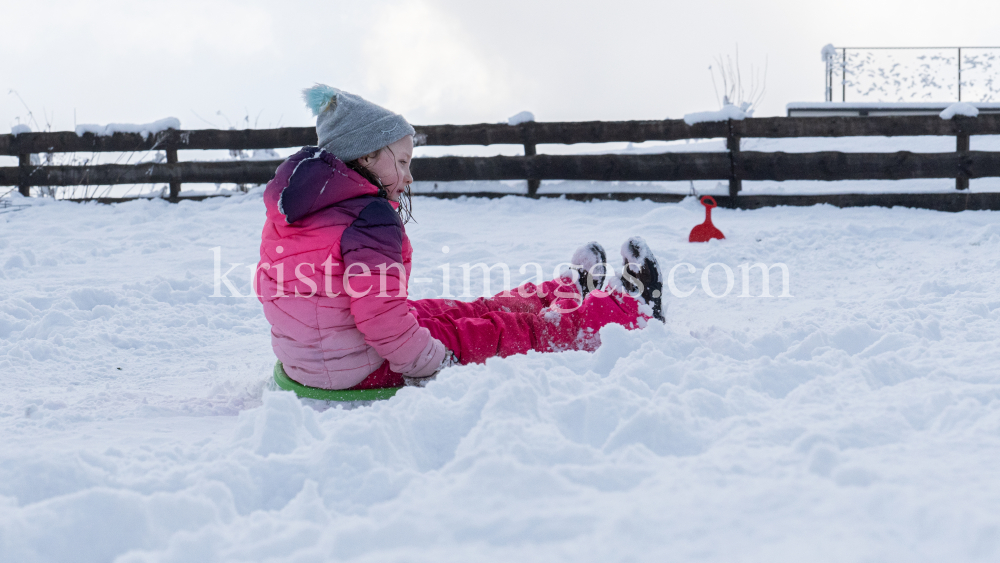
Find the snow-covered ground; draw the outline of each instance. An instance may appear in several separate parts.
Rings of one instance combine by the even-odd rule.
[[[1000,346],[1000,223],[997,212],[944,213],[902,209],[777,208],[713,213],[727,240],[692,246],[686,233],[704,217],[699,205],[508,199],[415,202],[414,254],[414,297],[432,297],[441,291],[442,263],[507,262],[512,269],[535,260],[551,270],[581,243],[596,238],[612,251],[631,233],[646,236],[665,269],[686,261],[697,271],[679,267],[675,285],[692,296],[668,298],[667,324],[633,332],[608,326],[599,351],[521,356],[447,370],[424,389],[406,388],[391,400],[349,410],[302,403],[289,393],[265,390],[273,362],[266,323],[254,297],[213,297],[216,246],[223,265],[255,263],[263,210],[259,194],[175,205],[149,200],[107,207],[37,200],[22,210],[0,209],[0,526],[0,561],[633,561],[995,561],[1000,554]],[[740,263],[788,266],[791,297],[762,297],[759,278],[743,298]],[[699,287],[701,272],[711,263],[725,264],[735,273],[733,293],[715,300]],[[724,269],[716,265],[707,279],[716,294],[726,289]],[[240,293],[250,293],[243,264],[229,276]],[[778,270],[772,270],[771,295],[781,294]]]

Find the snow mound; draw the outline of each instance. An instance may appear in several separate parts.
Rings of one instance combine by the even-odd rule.
[[[24,124],[18,124],[11,127],[11,134],[16,137],[18,135],[24,133],[31,133],[32,131],[30,127]]]
[[[533,113],[529,111],[523,111],[508,118],[507,123],[512,126],[517,125],[522,123],[531,122],[535,121],[535,117]]]
[[[698,112],[684,115],[683,120],[689,125],[693,125],[697,123],[726,121],[731,119],[734,120],[742,120],[752,115],[752,111],[747,111],[748,108],[742,108],[732,104],[725,104],[721,110],[716,111]]]
[[[979,113],[979,109],[973,104],[965,102],[958,102],[950,105],[939,114],[942,119],[949,120],[958,115],[970,117],[977,117]]]
[[[833,44],[827,44],[822,48],[821,53],[821,57],[822,61],[828,63],[832,63],[836,60],[837,54],[837,50]]]
[[[105,125],[89,124],[78,125],[75,131],[78,136],[82,136],[89,133],[99,136],[111,136],[117,133],[137,133],[142,135],[145,140],[149,135],[158,133],[165,130],[171,129],[180,130],[180,122],[178,118],[169,117],[151,123],[143,124],[136,124],[114,123]]]

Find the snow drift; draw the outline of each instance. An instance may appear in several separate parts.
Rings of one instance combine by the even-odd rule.
[[[485,560],[663,561],[989,561],[998,557],[1000,483],[992,477],[1000,448],[1000,293],[1000,229],[994,212],[947,213],[900,209],[775,208],[740,212],[717,209],[714,219],[730,238],[694,246],[686,234],[704,215],[693,198],[677,205],[523,199],[444,201],[417,198],[410,232],[415,248],[414,297],[433,297],[441,288],[442,262],[563,262],[580,242],[596,239],[613,249],[630,234],[643,234],[666,269],[685,261],[700,272],[718,262],[737,271],[737,289],[715,300],[699,289],[687,299],[668,298],[667,324],[633,332],[607,326],[597,353],[532,354],[447,370],[424,389],[404,389],[392,400],[357,409],[330,408],[264,388],[272,365],[266,323],[254,298],[212,297],[215,246],[239,291],[250,293],[246,264],[255,262],[263,205],[254,195],[175,205],[146,200],[111,207],[35,201],[21,211],[0,215],[0,364],[5,386],[0,403],[0,561],[185,561],[260,560],[455,561]],[[791,297],[762,298],[759,277],[742,299],[738,264],[786,262],[791,273]],[[682,267],[676,273],[679,287],[697,289],[701,278]],[[707,283],[724,288],[722,268],[715,266]]]

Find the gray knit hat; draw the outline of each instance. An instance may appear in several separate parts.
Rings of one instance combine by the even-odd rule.
[[[318,145],[343,161],[348,162],[369,154],[397,141],[407,135],[415,135],[415,130],[402,116],[365,100],[359,96],[325,85],[318,84],[313,87],[303,90],[303,99],[317,117],[317,125]]]

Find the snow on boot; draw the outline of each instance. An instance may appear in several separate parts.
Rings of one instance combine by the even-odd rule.
[[[604,249],[597,241],[592,241],[578,248],[574,253],[571,260],[573,269],[578,273],[577,282],[579,286],[582,300],[592,291],[602,289],[606,278],[606,254]]]
[[[621,253],[623,260],[623,271],[620,279],[622,287],[631,295],[652,308],[652,316],[661,321],[665,322],[662,307],[663,280],[657,260],[642,237],[632,236],[621,246]]]

